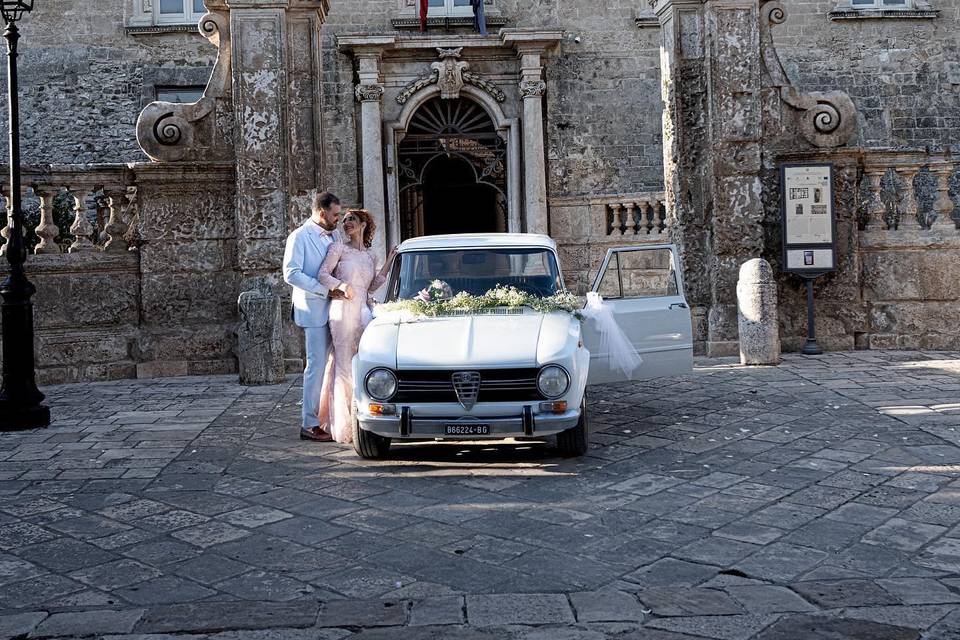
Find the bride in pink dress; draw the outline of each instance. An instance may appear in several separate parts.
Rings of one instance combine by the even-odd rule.
[[[331,245],[319,271],[318,280],[329,289],[339,289],[343,294],[342,298],[331,300],[329,307],[329,324],[332,340],[331,356],[327,365],[319,411],[320,423],[327,425],[327,429],[337,442],[347,444],[353,441],[351,408],[353,395],[352,360],[357,353],[362,332],[371,319],[370,306],[372,292],[384,284],[396,249],[391,250],[382,268],[377,272],[375,255],[370,249],[375,229],[373,218],[367,210],[348,210],[342,222],[345,241]]]

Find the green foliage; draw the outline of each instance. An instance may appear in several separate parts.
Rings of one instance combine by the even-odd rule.
[[[580,318],[582,303],[578,297],[566,291],[546,297],[537,296],[513,287],[498,286],[479,296],[463,292],[451,297],[443,294],[444,290],[449,293],[449,285],[436,281],[416,298],[377,305],[377,315],[394,312],[419,317],[435,317],[451,315],[465,315],[481,313],[488,310],[505,308],[512,309],[528,307],[540,313],[565,312]]]

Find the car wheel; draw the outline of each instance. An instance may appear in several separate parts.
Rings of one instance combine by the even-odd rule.
[[[391,442],[390,438],[383,437],[371,432],[361,429],[358,418],[353,417],[353,445],[356,452],[360,457],[367,459],[379,459],[385,457],[389,451]]]
[[[588,452],[589,444],[589,420],[586,405],[586,398],[584,398],[581,407],[581,415],[577,425],[573,428],[564,431],[557,435],[557,445],[562,455],[566,457],[572,457],[581,456]]]

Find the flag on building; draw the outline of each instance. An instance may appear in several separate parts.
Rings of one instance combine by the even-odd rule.
[[[474,23],[475,28],[481,35],[486,36],[487,32],[484,7],[484,0],[471,0],[471,4],[473,8],[475,18]]]
[[[421,32],[426,31],[427,25],[427,19],[429,7],[429,0],[419,0],[419,10],[420,30]]]

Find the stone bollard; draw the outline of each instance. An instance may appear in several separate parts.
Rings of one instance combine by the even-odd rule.
[[[759,258],[746,261],[740,268],[737,288],[740,352],[742,365],[777,365],[780,360],[780,344],[777,309],[777,289],[772,269],[768,262]]]
[[[285,371],[283,353],[281,311],[281,302],[279,297],[271,292],[256,289],[241,293],[238,300],[240,321],[237,331],[237,351],[241,384],[252,385],[278,384],[284,381]]]

